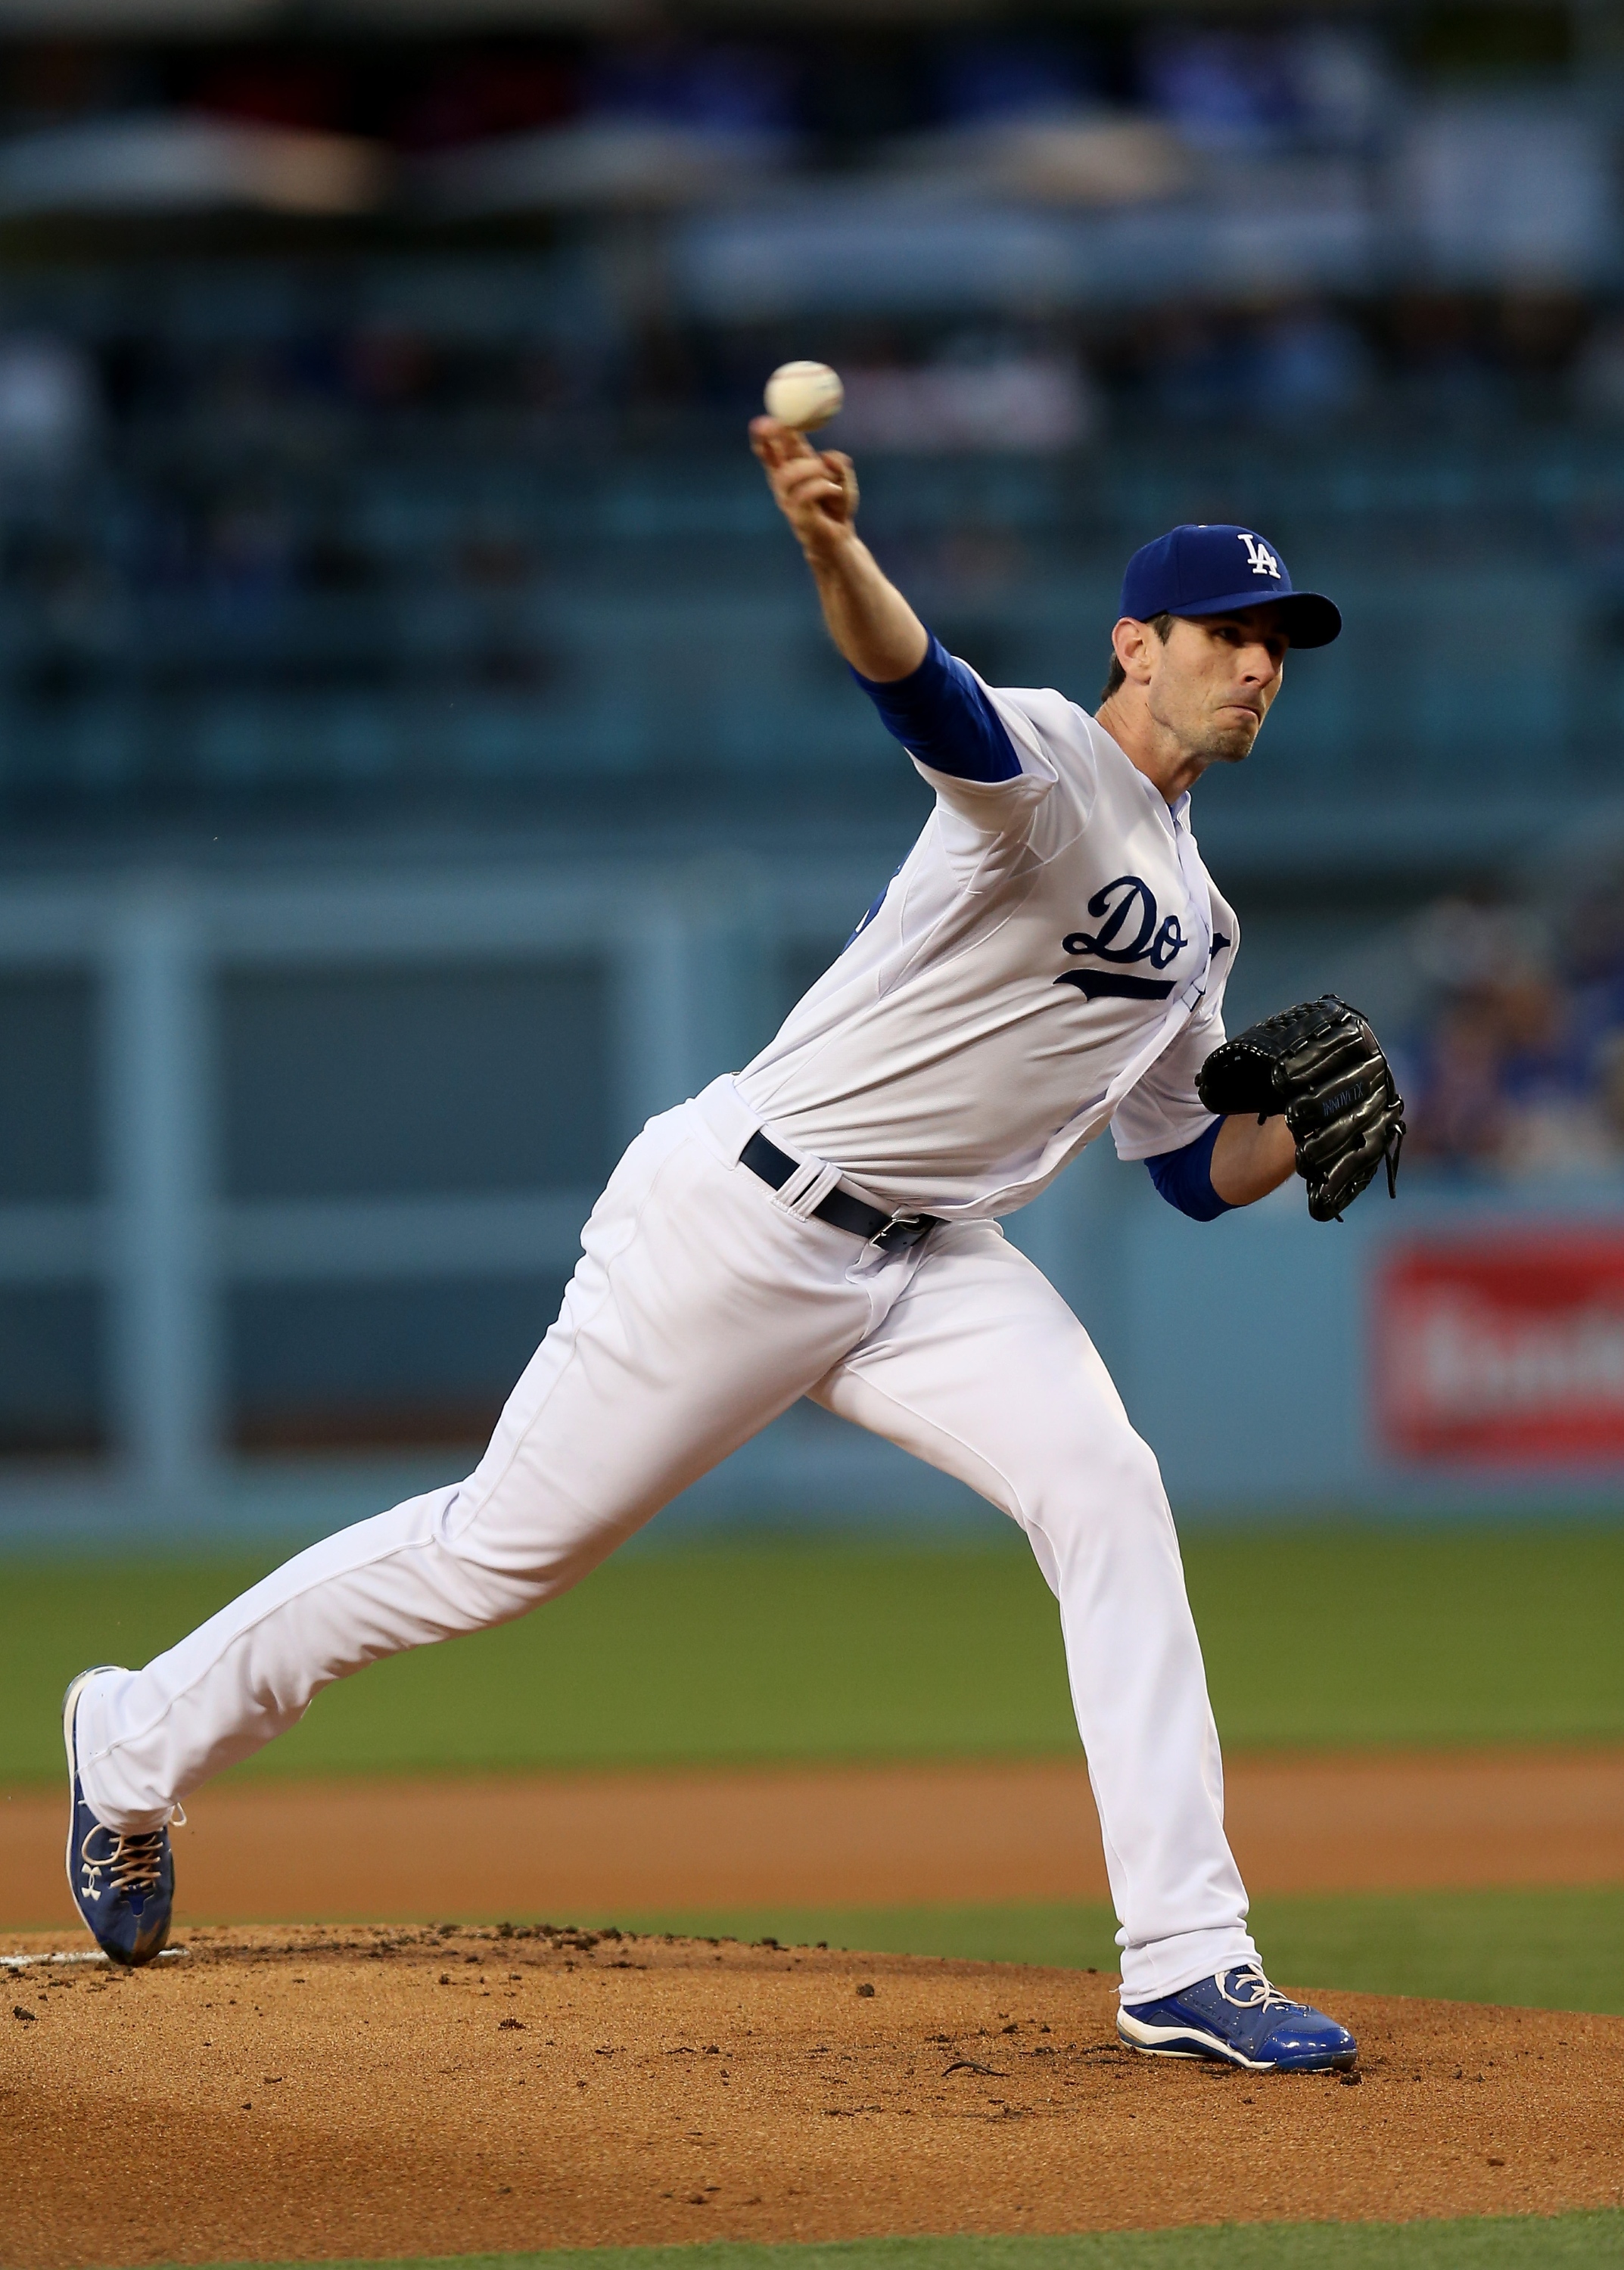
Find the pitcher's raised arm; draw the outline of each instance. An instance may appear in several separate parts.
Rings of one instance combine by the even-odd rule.
[[[816,584],[826,623],[838,651],[864,679],[885,682],[906,678],[919,667],[930,643],[925,627],[907,600],[883,573],[856,530],[858,486],[851,458],[841,451],[816,452],[802,433],[765,415],[752,421],[751,447],[763,465],[775,501],[799,543]]]

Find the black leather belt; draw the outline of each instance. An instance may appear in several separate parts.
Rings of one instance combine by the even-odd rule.
[[[938,1225],[938,1218],[927,1215],[888,1214],[836,1186],[812,1212],[812,1218],[827,1222],[888,1252],[908,1250]],[[776,1191],[797,1171],[797,1163],[758,1130],[739,1154],[740,1162]]]

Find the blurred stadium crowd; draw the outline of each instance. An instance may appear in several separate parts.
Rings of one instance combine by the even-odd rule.
[[[1438,419],[1524,408],[1624,417],[1624,325],[1614,308],[1620,249],[1610,73],[1587,52],[1607,10],[1436,11],[1228,26],[1118,18],[1082,31],[850,27],[749,38],[665,32],[499,41],[15,48],[0,93],[0,225],[35,254],[75,227],[79,319],[100,325],[99,385],[14,334],[0,397],[5,436],[47,421],[64,446],[98,396],[112,419],[147,404],[347,407],[361,417],[431,408],[525,416],[753,407],[763,356],[812,320],[851,379],[853,441],[905,449],[1065,449],[1098,437],[1115,410],[1188,421],[1344,419],[1379,406]],[[502,315],[501,280],[471,278],[393,316],[374,292],[316,293],[262,322],[256,351],[170,336],[209,324],[140,299],[141,326],[107,278],[93,316],[84,252],[144,223],[162,227],[166,249],[221,241],[223,217],[243,241],[325,256],[461,255],[502,240],[555,254],[544,289]]]
[[[1533,905],[1476,906],[1460,900],[1438,902],[1418,926],[1414,943],[1429,1013],[1415,1036],[1405,1073],[1413,1094],[1413,1155],[1461,1173],[1478,1169],[1512,1179],[1592,1176],[1624,1168],[1624,876],[1614,871],[1549,918]]]
[[[428,786],[547,792],[547,812],[671,825],[674,765],[713,835],[790,807],[759,779],[761,741],[833,766],[847,798],[872,769],[863,720],[829,665],[738,444],[768,367],[812,348],[842,367],[849,408],[834,438],[863,456],[886,557],[989,674],[1091,688],[1076,627],[1108,611],[1116,562],[1153,523],[1250,511],[1350,594],[1350,637],[1281,712],[1287,763],[1269,780],[1225,785],[1263,888],[1279,881],[1282,797],[1346,848],[1344,894],[1388,871],[1479,856],[1482,904],[1443,899],[1408,932],[1416,1157],[1511,1174],[1610,1166],[1624,1144],[1624,959],[1616,879],[1552,922],[1524,863],[1527,797],[1606,789],[1624,717],[1624,48],[1609,11],[1576,6],[1027,23],[566,30],[405,39],[319,23],[302,39],[15,41],[0,49],[0,796],[21,826],[204,820],[226,797],[332,819]],[[1479,783],[1501,796],[1494,840],[1464,848],[1457,798]],[[1364,694],[1376,671],[1401,725],[1373,733]],[[719,653],[682,599],[736,627]]]
[[[849,382],[840,441],[869,457],[1032,464],[1041,487],[952,505],[975,531],[941,574],[972,613],[990,584],[1023,585],[1118,547],[1167,509],[1301,516],[1369,560],[1390,545],[1413,576],[1476,516],[1466,550],[1521,569],[1565,545],[1587,578],[1580,637],[1610,647],[1624,576],[1624,234],[1617,183],[1624,66],[1613,11],[1580,4],[1233,16],[1195,23],[1157,11],[999,26],[836,17],[814,33],[779,20],[462,35],[429,7],[411,39],[316,4],[300,37],[210,36],[204,6],[191,36],[5,40],[0,9],[0,793],[152,787],[167,768],[93,720],[65,730],[63,708],[83,695],[193,682],[200,639],[240,690],[344,688],[359,703],[430,651],[478,687],[542,701],[581,642],[524,614],[548,570],[572,578],[571,547],[682,533],[728,537],[753,524],[721,466],[775,361],[816,348]],[[550,493],[642,452],[641,476],[547,532],[523,474],[546,459]],[[352,731],[316,729],[304,777],[397,773]],[[170,777],[259,778],[246,723],[211,761],[171,757]],[[436,578],[447,599],[436,628],[402,612],[405,589]],[[515,740],[494,729],[492,749],[461,768],[523,773]],[[1584,716],[1539,728],[1564,745],[1594,730]]]
[[[1419,1222],[1430,1183],[1511,1215],[1531,1184],[1624,1185],[1624,15],[1608,0],[990,9],[934,0],[831,0],[817,19],[705,0],[682,15],[569,0],[0,0],[0,1065],[32,1109],[0,1131],[0,1450],[116,1448],[162,1502],[197,1490],[217,1449],[475,1438],[549,1314],[592,1188],[641,1118],[750,1052],[833,951],[919,825],[923,795],[836,664],[742,436],[775,363],[812,354],[842,369],[870,540],[945,641],[994,681],[1096,694],[1123,559],[1177,520],[1247,522],[1345,608],[1345,637],[1301,662],[1253,760],[1202,787],[1201,842],[1248,926],[1229,1008],[1236,1023],[1332,983],[1401,1042]],[[1150,1202],[1138,1177],[1099,1176],[1046,1230],[1045,1265],[1120,1355],[1142,1328],[1089,1289]],[[1301,1407],[1361,1391],[1330,1346]],[[1223,1297],[1267,1309],[1263,1246]],[[1149,1302],[1153,1266],[1107,1272]]]

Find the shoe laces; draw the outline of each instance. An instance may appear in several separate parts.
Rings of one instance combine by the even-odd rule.
[[[80,1853],[86,1895],[100,1895],[102,1879],[105,1875],[109,1887],[122,1895],[145,1895],[159,1888],[162,1870],[167,1827],[185,1825],[185,1811],[177,1805],[167,1823],[154,1830],[128,1834],[116,1833],[96,1822],[83,1842]],[[108,1850],[93,1852],[93,1848],[98,1836],[108,1838]]]
[[[1269,1981],[1259,1964],[1252,1964],[1218,1974],[1214,1982],[1220,1997],[1234,2007],[1251,2010],[1294,2009],[1300,2007]],[[1230,1980],[1240,1991],[1231,1992]]]

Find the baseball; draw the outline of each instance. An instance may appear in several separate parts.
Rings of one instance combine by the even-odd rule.
[[[786,363],[774,371],[765,389],[765,406],[768,414],[790,427],[804,432],[820,427],[840,412],[843,401],[843,385],[839,376],[830,367],[816,361],[801,360]]]

